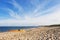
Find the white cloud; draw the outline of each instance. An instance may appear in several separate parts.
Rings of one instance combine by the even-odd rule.
[[[12,0],[12,2],[9,1],[8,3],[12,4],[14,7],[18,9],[18,11],[21,11],[22,13],[23,9],[22,6],[17,2],[15,1],[17,0]]]
[[[20,4],[15,1],[17,0],[12,0],[12,2],[9,1],[8,3],[12,4],[14,7],[15,8],[19,10],[16,12],[9,8],[6,8],[6,9],[9,13],[10,16],[17,19],[21,19],[21,15],[19,14],[24,14],[24,10]]]
[[[48,11],[48,14],[41,16],[40,16],[37,15],[40,15],[40,13],[36,12],[41,8],[37,7],[37,9],[30,13],[32,13],[31,16],[33,13],[33,17],[35,13],[35,16],[37,16],[38,16],[33,18],[28,15],[25,15],[25,19],[22,19],[20,15],[15,12],[11,9],[7,8],[8,11],[10,16],[15,18],[17,19],[12,19],[0,20],[0,26],[21,26],[32,25],[36,26],[34,25],[45,25],[56,24],[60,24],[60,4],[56,5],[51,8],[47,10],[42,12],[43,13],[47,13]],[[20,10],[18,11],[22,11],[24,9],[19,9],[22,7],[15,2],[17,1],[13,1],[13,5],[18,9]],[[45,4],[40,6],[43,8],[45,5]],[[49,13],[49,11],[50,11],[50,12]]]
[[[60,8],[56,8],[56,10],[55,8],[53,12],[50,13],[52,14],[49,14],[36,18],[37,17],[33,18],[26,17],[26,19],[24,20],[16,20],[12,19],[4,20],[0,20],[0,25],[4,25],[11,26],[20,26],[33,25],[45,25],[56,24],[60,24],[60,10],[59,12]]]
[[[35,11],[34,9],[32,13],[34,14],[32,15],[42,14],[37,12],[40,11],[43,9],[44,9],[44,8],[48,3],[52,1],[53,0],[48,0],[42,1],[44,2],[40,4],[40,3],[39,0],[38,1],[36,0],[32,0],[32,4],[36,6]],[[39,1],[39,4],[36,5],[36,3],[38,3]]]
[[[48,14],[40,17],[31,18],[31,17],[26,16],[24,20],[16,20],[12,19],[4,20],[0,20],[0,25],[6,25],[10,26],[8,25],[12,26],[16,26],[19,25],[17,26],[22,25],[22,26],[31,25],[45,25],[56,24],[60,24],[60,6],[56,6],[58,7],[54,8],[54,10]]]
[[[12,9],[6,8],[6,9],[11,17],[18,19],[21,19],[21,16],[16,13],[18,12],[14,12]]]
[[[53,6],[50,8],[41,12],[38,12],[34,15],[36,16],[40,16],[38,15],[42,16],[40,15],[48,12],[52,12],[55,10],[53,9],[60,8],[60,4],[57,5]],[[48,13],[48,14],[49,14],[50,13]]]

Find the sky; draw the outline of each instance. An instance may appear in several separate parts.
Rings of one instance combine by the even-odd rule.
[[[31,26],[44,25],[58,24],[60,24],[60,0],[0,0],[0,26]]]

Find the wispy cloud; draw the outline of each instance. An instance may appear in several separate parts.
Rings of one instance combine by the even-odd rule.
[[[15,8],[19,11],[16,12],[13,10],[9,8],[6,8],[6,9],[9,13],[10,16],[16,18],[17,19],[21,19],[21,15],[19,14],[24,14],[24,10],[21,5],[20,5],[15,1],[17,0],[12,0],[12,2],[9,1],[8,3],[12,4],[14,7]]]
[[[17,2],[15,1],[17,0],[12,0],[12,2],[7,2],[13,5],[14,7],[18,9],[18,11],[23,13],[23,9],[24,10],[21,5]]]
[[[47,9],[41,12],[37,12],[35,16],[39,16],[38,17],[43,15],[44,13],[44,15],[49,14],[51,14],[52,11],[53,13],[54,9],[59,8],[59,6],[60,4],[57,5],[55,5],[50,8]],[[49,13],[49,12],[50,12],[51,13]]]
[[[32,3],[34,6],[36,6],[35,10],[33,10],[33,12],[28,12],[31,13],[31,14],[33,17],[30,16],[29,15],[24,15],[24,19],[21,17],[21,15],[19,15],[18,13],[21,13],[24,14],[25,12],[24,12],[24,9],[22,8],[22,6],[15,1],[15,0],[12,0],[13,1],[13,3],[9,2],[10,3],[15,6],[14,7],[18,9],[18,12],[16,12],[13,10],[9,8],[6,8],[7,11],[8,11],[9,14],[12,17],[16,19],[5,19],[5,20],[0,20],[0,25],[3,25],[3,26],[20,26],[21,24],[22,26],[26,26],[26,25],[50,25],[50,24],[60,24],[60,19],[59,18],[60,18],[60,4],[56,4],[55,6],[52,6],[52,7],[40,12],[40,10],[44,9],[44,8],[51,0],[48,1],[44,1],[44,3],[41,4],[38,4],[38,5],[36,3],[34,4],[34,2],[32,1],[33,3]],[[38,16],[38,17],[34,17],[34,16]],[[45,15],[42,15],[42,14],[45,14]],[[29,14],[27,13],[27,14]],[[35,1],[36,2],[36,1]],[[45,13],[46,13],[46,14]]]
[[[32,0],[32,4],[36,6],[36,7],[34,11],[33,9],[33,13],[32,11],[33,15],[37,15],[38,16],[37,14],[42,14],[38,12],[40,11],[41,13],[42,8],[43,10],[45,6],[49,4],[48,3],[52,1],[52,0],[43,1],[43,3],[41,3],[39,1],[39,0],[38,1],[36,0],[35,1],[35,2],[33,1]],[[40,3],[39,4],[36,5],[36,2],[37,2],[38,2]]]
[[[12,18],[21,19],[21,17],[22,16],[18,15],[18,13],[13,11],[12,9],[6,8],[9,14]]]

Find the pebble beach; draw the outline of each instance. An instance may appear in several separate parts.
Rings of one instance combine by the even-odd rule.
[[[22,30],[20,31],[15,31],[17,30],[13,31],[1,32],[0,33],[0,40],[60,40],[60,27],[39,27],[37,28],[26,29],[26,31],[24,28],[22,32]]]

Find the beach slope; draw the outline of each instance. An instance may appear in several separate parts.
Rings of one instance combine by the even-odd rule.
[[[39,27],[37,28],[25,29],[19,31],[13,30],[15,31],[10,30],[12,31],[3,32],[0,32],[0,40],[60,40],[60,27]]]

